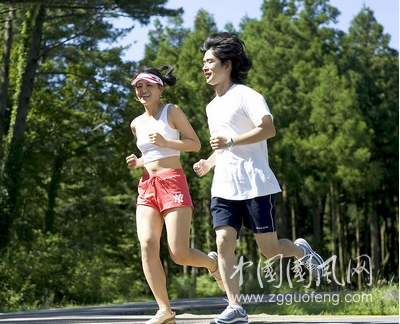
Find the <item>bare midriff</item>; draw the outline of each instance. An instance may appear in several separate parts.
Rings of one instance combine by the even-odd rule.
[[[180,157],[178,156],[170,156],[172,157],[167,157],[162,159],[146,163],[144,166],[144,173],[152,174],[157,173],[159,173],[167,171],[174,169],[178,169],[182,168],[180,161]]]

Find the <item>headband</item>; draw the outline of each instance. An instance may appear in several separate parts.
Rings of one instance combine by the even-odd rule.
[[[131,85],[136,86],[137,82],[141,80],[144,80],[148,82],[158,84],[162,86],[164,86],[164,84],[162,80],[157,76],[153,74],[149,73],[140,73],[135,79],[131,81]]]

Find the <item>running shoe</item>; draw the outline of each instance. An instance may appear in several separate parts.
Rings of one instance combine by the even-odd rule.
[[[310,271],[312,275],[316,278],[324,276],[326,271],[324,261],[320,255],[312,249],[308,242],[304,238],[300,238],[293,241],[297,246],[302,247],[305,253],[302,258],[298,259],[302,265]]]
[[[214,318],[210,323],[211,324],[232,324],[230,323],[239,324],[249,324],[248,319],[247,313],[246,312],[243,308],[239,309],[234,308],[230,306],[228,306],[220,315],[218,318]]]
[[[225,290],[218,266],[218,254],[215,252],[213,251],[209,253],[208,256],[216,260],[217,264],[217,269],[213,272],[209,271],[209,273],[213,276],[217,283],[220,289],[224,292],[225,292]]]
[[[147,324],[176,324],[175,317],[175,312],[170,313],[168,310],[164,309],[159,309],[155,315],[149,320],[144,323]]]

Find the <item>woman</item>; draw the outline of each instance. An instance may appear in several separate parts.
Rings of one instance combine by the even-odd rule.
[[[200,251],[189,247],[190,228],[193,206],[186,179],[180,161],[180,152],[199,151],[201,144],[194,130],[181,109],[176,104],[165,104],[160,101],[165,85],[174,86],[177,80],[172,73],[173,69],[165,66],[160,69],[144,67],[137,71],[132,82],[138,101],[143,104],[145,111],[131,122],[131,129],[137,140],[137,145],[143,156],[139,158],[132,154],[126,158],[126,162],[131,169],[143,168],[143,173],[138,186],[138,194],[136,216],[138,237],[141,245],[143,271],[160,310],[145,324],[175,324],[175,313],[171,311],[166,285],[166,276],[159,257],[160,247],[160,239],[164,223],[166,227],[168,246],[172,260],[177,264],[201,267],[206,267],[220,286],[221,280],[218,269],[217,252],[211,252],[207,255]],[[161,72],[167,70],[164,77]]]

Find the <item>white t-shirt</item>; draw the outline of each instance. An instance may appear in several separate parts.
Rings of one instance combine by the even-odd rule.
[[[219,197],[231,200],[242,200],[276,193],[281,191],[278,181],[269,166],[268,155],[267,141],[265,140],[254,144],[233,146],[231,150],[227,149],[216,150],[216,162],[211,190],[212,197]],[[229,137],[233,137],[248,132],[261,124],[264,116],[268,115],[272,116],[265,100],[261,94],[244,85],[234,84],[222,97],[217,96],[207,105],[206,110],[210,132],[212,136],[221,135]]]

